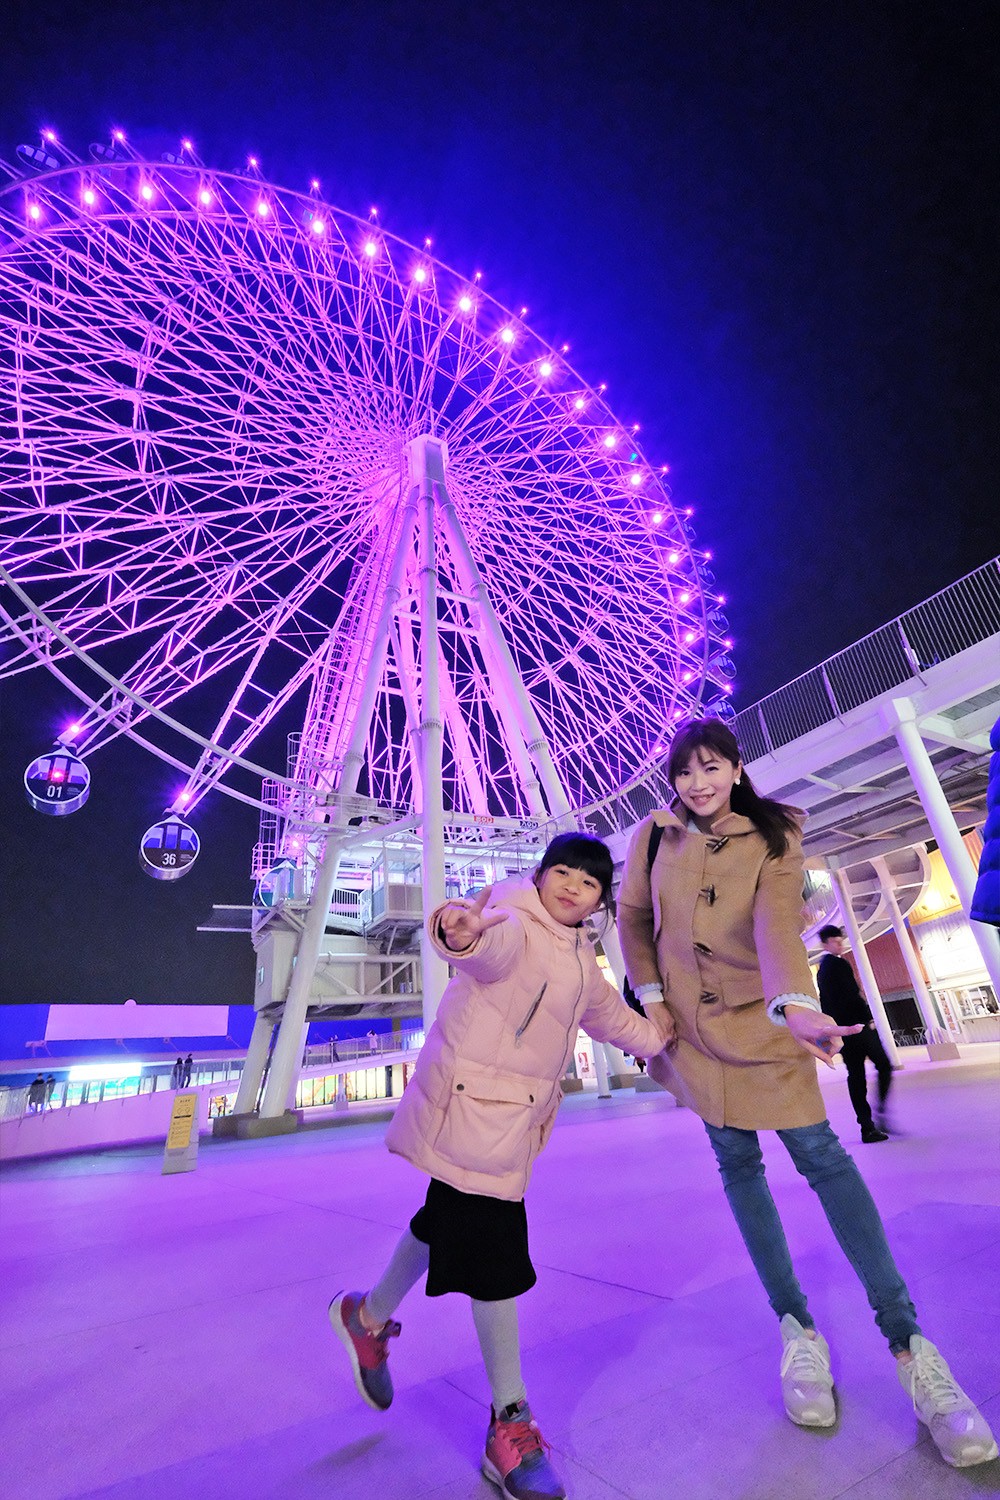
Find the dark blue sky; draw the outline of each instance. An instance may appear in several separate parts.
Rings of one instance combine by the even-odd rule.
[[[463,272],[481,268],[499,301],[530,308],[529,324],[562,343],[585,378],[606,382],[613,411],[640,424],[648,457],[670,464],[675,496],[695,508],[700,543],[712,547],[737,646],[741,702],[746,704],[987,559],[997,550],[996,297],[996,78],[992,4],[637,4],[615,7],[372,3],[353,5],[36,4],[13,4],[13,42],[0,62],[0,156],[50,123],[81,150],[116,124],[169,139],[190,133],[210,164],[232,166],[257,151],[270,178],[297,187],[318,174],[330,200],[358,213],[377,203],[387,229],[411,240],[433,235],[436,254]],[[122,756],[135,801],[98,792],[75,820],[40,820],[18,799],[22,761],[46,744],[61,695],[48,685],[5,692],[0,796],[8,886],[16,867],[26,895],[5,913],[2,999],[246,999],[250,963],[240,950],[190,932],[213,900],[245,900],[254,819],[229,806],[206,806],[200,822],[210,850],[190,878],[171,890],[144,880],[133,853],[147,807],[145,761],[132,750]],[[46,939],[65,901],[70,941]],[[86,847],[101,851],[88,874]]]

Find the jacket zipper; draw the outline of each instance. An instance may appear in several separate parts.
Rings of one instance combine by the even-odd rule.
[[[547,989],[547,982],[546,982],[533,1002],[523,1021],[515,1033],[515,1044],[519,1045],[522,1037],[528,1028],[536,1013]]]

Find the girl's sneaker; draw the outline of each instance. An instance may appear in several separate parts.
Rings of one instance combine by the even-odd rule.
[[[397,1322],[389,1320],[375,1333],[368,1331],[360,1321],[360,1307],[365,1295],[360,1292],[346,1292],[338,1295],[330,1304],[329,1315],[332,1327],[348,1351],[358,1392],[370,1407],[382,1411],[388,1410],[393,1398],[393,1387],[387,1364],[388,1352],[388,1339],[399,1335],[402,1326]]]
[[[482,1467],[485,1477],[498,1487],[511,1500],[565,1500],[566,1491],[545,1456],[548,1448],[533,1418],[527,1400],[503,1409],[499,1415],[492,1410]]]
[[[919,1335],[910,1338],[911,1362],[897,1362],[900,1383],[911,1397],[916,1415],[927,1427],[944,1460],[952,1467],[969,1467],[998,1458],[998,1447],[989,1426],[976,1407],[955,1381],[947,1365],[934,1345]]]
[[[782,1394],[787,1415],[797,1425],[822,1428],[832,1427],[837,1419],[828,1344],[820,1335],[810,1336],[794,1316],[785,1314],[780,1325],[784,1346],[780,1370]]]

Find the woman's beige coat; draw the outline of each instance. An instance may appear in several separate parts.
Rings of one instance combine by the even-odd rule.
[[[765,840],[748,818],[731,812],[716,821],[709,836],[690,829],[670,811],[658,811],[638,825],[628,849],[618,904],[618,928],[631,986],[660,982],[677,1030],[677,1046],[652,1060],[649,1073],[710,1124],[748,1129],[782,1129],[815,1124],[826,1118],[813,1059],[796,1044],[786,1029],[769,1021],[765,1003],[785,993],[816,994],[802,941],[803,865],[800,840],[792,836],[786,854],[779,860],[768,858]],[[650,834],[654,820],[664,828],[650,876],[646,871]]]

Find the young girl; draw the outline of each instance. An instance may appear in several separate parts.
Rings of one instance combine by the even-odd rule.
[[[954,1381],[935,1346],[921,1336],[907,1290],[891,1256],[877,1209],[859,1173],[826,1120],[813,1059],[832,1065],[843,1036],[856,1034],[858,1026],[838,1027],[819,1007],[801,937],[803,869],[799,812],[757,795],[741,764],[737,740],[721,721],[703,718],[681,728],[672,742],[667,774],[677,796],[669,811],[655,813],[638,826],[629,848],[619,900],[619,929],[629,980],[651,1014],[665,1001],[676,1028],[676,1042],[650,1066],[650,1072],[704,1120],[733,1214],[782,1329],[782,1394],[788,1416],[801,1426],[830,1427],[836,1418],[828,1345],[815,1331],[766,1179],[756,1131],[776,1130],[798,1170],[816,1192],[836,1237],[859,1277],[898,1366],[899,1379],[946,1461],[959,1468],[996,1458],[998,1448],[984,1419]]]
[[[514,878],[484,892],[473,902],[448,901],[429,917],[429,931],[455,971],[385,1139],[389,1148],[431,1176],[426,1200],[404,1232],[385,1271],[370,1291],[341,1293],[330,1306],[331,1323],[351,1357],[357,1389],[369,1406],[385,1411],[393,1398],[387,1365],[388,1341],[401,1332],[392,1315],[410,1288],[426,1274],[429,1297],[455,1292],[468,1296],[493,1396],[482,1472],[512,1500],[556,1500],[566,1493],[547,1460],[521,1376],[516,1299],[537,1281],[529,1255],[524,1196],[534,1160],[550,1136],[561,1097],[560,1087],[580,1025],[595,1038],[645,1057],[658,1053],[673,1034],[664,1006],[660,1026],[631,1010],[601,974],[583,923],[600,908],[609,907],[613,867],[607,846],[586,834],[561,834],[550,843],[534,876]]]

